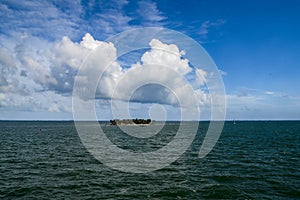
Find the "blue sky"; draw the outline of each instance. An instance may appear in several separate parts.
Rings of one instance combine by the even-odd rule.
[[[218,0],[200,1],[171,1],[167,0],[153,1],[128,1],[124,0],[104,1],[51,1],[45,0],[29,1],[5,0],[0,2],[0,119],[72,119],[71,96],[73,79],[76,69],[71,62],[73,57],[80,57],[81,53],[90,51],[81,46],[84,37],[88,32],[94,40],[103,41],[112,36],[123,31],[139,27],[162,27],[171,29],[184,33],[198,42],[205,48],[221,71],[226,91],[227,107],[227,119],[300,119],[300,65],[300,23],[299,2],[291,0],[287,1],[268,0],[264,1],[255,0],[247,1],[222,1]],[[171,113],[170,119],[175,119],[177,112]],[[74,59],[75,64],[81,61]]]

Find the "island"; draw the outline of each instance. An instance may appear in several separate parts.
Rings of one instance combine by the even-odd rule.
[[[121,119],[123,120],[118,119],[110,120],[110,124],[113,125],[144,125],[151,124],[152,120],[150,119],[141,119],[135,118],[137,119]]]

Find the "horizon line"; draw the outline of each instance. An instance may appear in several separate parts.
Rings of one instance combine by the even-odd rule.
[[[209,121],[216,122],[228,122],[237,121],[235,122],[244,121],[300,121],[300,119],[234,119],[216,120],[211,120],[207,119],[203,120],[168,120],[164,121],[160,120],[156,120],[150,119],[153,120],[155,122],[211,122]],[[61,122],[75,122],[75,120],[71,119],[57,119],[59,120],[53,119],[0,119],[0,122],[7,122],[9,121],[14,122],[12,121],[19,122]],[[110,122],[111,119],[106,119],[104,120],[76,120],[76,122]]]

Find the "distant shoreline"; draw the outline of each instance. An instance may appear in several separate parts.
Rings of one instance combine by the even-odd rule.
[[[234,122],[232,121],[239,122],[277,122],[284,121],[299,122],[300,120],[300,119],[259,119],[255,120],[249,119],[243,119],[239,120],[203,120],[199,121],[193,120],[188,120],[182,121],[176,120],[158,121],[154,121],[159,123],[162,122]],[[108,123],[111,121],[109,120],[68,120],[51,120],[53,119],[47,120],[42,120],[36,119],[38,120],[17,119],[10,119],[8,120],[0,120],[0,122],[99,122]]]

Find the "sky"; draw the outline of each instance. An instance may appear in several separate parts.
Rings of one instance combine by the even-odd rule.
[[[35,0],[30,1],[2,0],[0,6],[0,120],[72,120],[72,96],[74,81],[80,66],[88,56],[97,49],[107,53],[106,57],[95,58],[98,64],[109,58],[116,60],[104,74],[97,88],[96,94],[99,119],[107,119],[114,118],[108,105],[111,100],[118,100],[118,106],[125,102],[129,88],[145,77],[133,73],[125,76],[131,69],[140,70],[149,75],[174,86],[176,95],[167,88],[156,85],[147,85],[137,89],[131,99],[131,113],[133,117],[147,117],[149,108],[153,118],[159,119],[167,114],[167,120],[178,120],[178,97],[185,106],[193,106],[182,79],[176,79],[174,72],[188,80],[195,92],[195,96],[204,114],[204,118],[209,117],[205,110],[210,104],[210,95],[205,88],[210,75],[206,70],[193,68],[184,52],[176,43],[172,44],[154,38],[150,40],[148,49],[131,53],[126,59],[117,58],[118,48],[106,40],[124,31],[144,27],[159,27],[178,31],[190,37],[200,44],[212,58],[218,68],[226,93],[226,119],[251,120],[300,119],[300,24],[299,1],[289,0],[285,1],[269,0],[262,1],[256,0],[235,1],[211,0],[204,1],[194,0],[181,1],[177,0],[142,1],[118,0],[105,1],[97,0],[89,1],[67,0]],[[84,80],[94,77],[95,68],[85,70],[80,83],[86,87],[90,86]],[[125,81],[117,95],[110,93],[120,80]],[[154,63],[173,67],[160,70],[146,66]],[[160,106],[165,106],[166,113],[161,112]]]

